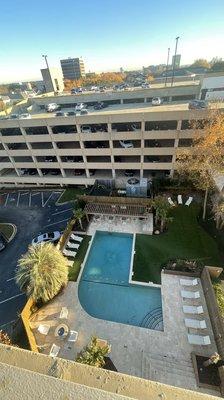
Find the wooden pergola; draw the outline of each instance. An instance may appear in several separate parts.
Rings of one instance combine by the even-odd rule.
[[[122,204],[104,203],[96,202],[98,203],[90,202],[92,203],[87,203],[84,210],[88,218],[88,215],[102,215],[113,216],[130,217],[134,217],[143,218],[147,219],[149,215],[149,210],[147,206],[141,205]]]

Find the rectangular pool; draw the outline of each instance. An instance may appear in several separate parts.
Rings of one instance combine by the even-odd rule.
[[[105,232],[97,231],[92,242],[79,284],[79,301],[86,312],[91,316],[102,319],[141,327],[151,329],[163,330],[163,324],[161,294],[160,288],[133,285],[129,284],[129,274],[131,261],[133,241],[133,235],[131,234]]]

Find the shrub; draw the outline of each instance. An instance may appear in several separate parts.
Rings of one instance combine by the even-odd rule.
[[[224,318],[224,292],[220,283],[213,283],[213,287],[215,292],[216,297],[220,312],[223,318]]]
[[[203,270],[204,264],[199,260],[193,260],[179,259],[175,259],[173,260],[169,260],[169,261],[165,267],[165,269],[170,270],[174,270],[184,272],[199,272]]]
[[[101,346],[97,343],[98,338],[93,336],[90,343],[79,353],[76,360],[77,362],[97,367],[102,368],[105,364],[105,357],[107,356],[110,351],[110,347],[109,345]]]

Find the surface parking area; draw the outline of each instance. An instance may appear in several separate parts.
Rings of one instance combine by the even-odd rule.
[[[15,282],[15,273],[19,259],[27,250],[29,245],[34,237],[46,232],[59,231],[63,231],[72,214],[72,207],[71,203],[61,204],[55,204],[61,195],[62,191],[38,191],[23,190],[11,192],[0,192],[0,222],[14,223],[17,227],[17,233],[15,237],[0,254],[0,329],[4,329],[10,333],[11,328],[26,301],[26,296],[20,292]]]

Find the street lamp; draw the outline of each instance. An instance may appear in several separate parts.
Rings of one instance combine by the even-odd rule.
[[[167,61],[166,67],[166,71],[164,72],[166,72],[165,83],[165,88],[167,84],[167,74],[168,70],[169,62],[170,48],[168,48]]]
[[[173,64],[172,75],[171,86],[173,86],[174,77],[175,69],[176,57],[177,51],[178,41],[180,37],[176,37],[175,53],[174,56],[173,60]]]
[[[47,68],[50,78],[52,86],[52,91],[54,91],[54,86],[50,71],[48,62],[47,57],[49,56],[45,55],[42,55],[42,56],[45,60]]]

